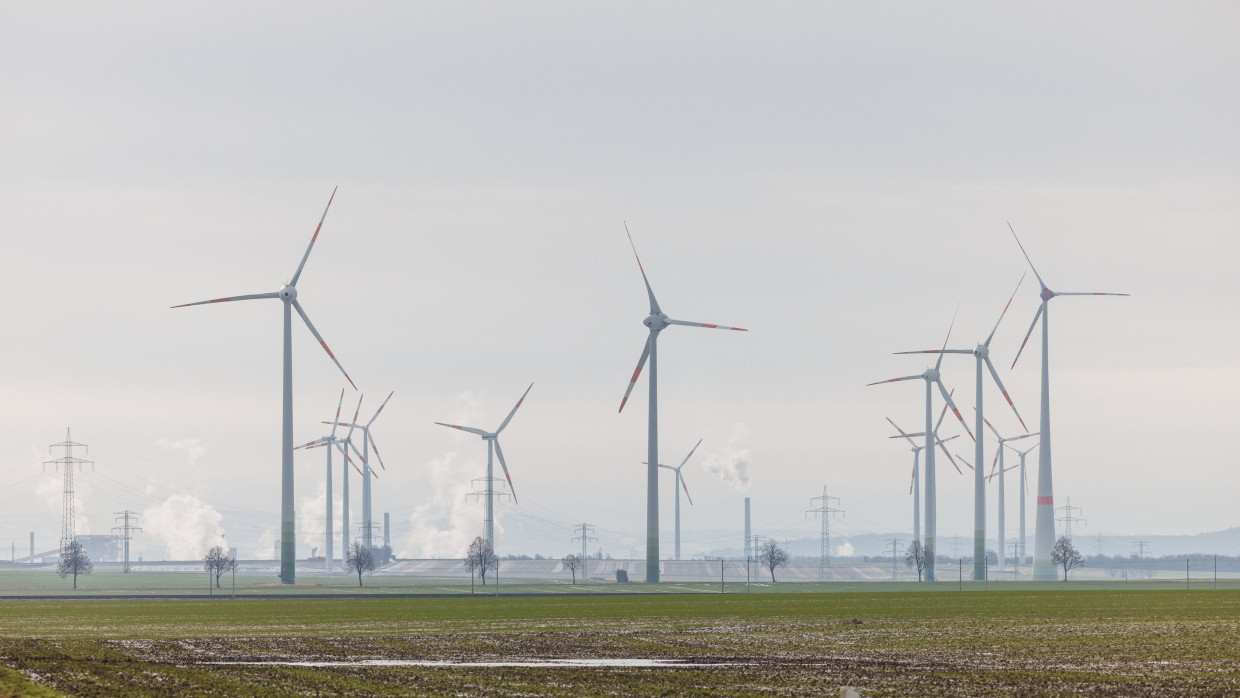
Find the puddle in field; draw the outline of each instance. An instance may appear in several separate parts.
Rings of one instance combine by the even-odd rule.
[[[343,661],[229,661],[206,662],[202,664],[221,665],[281,666],[318,668],[327,667],[498,667],[547,668],[568,667],[681,668],[743,666],[749,663],[737,662],[697,663],[670,659],[630,658],[594,658],[590,659],[540,659],[497,661],[461,661],[427,660],[375,659]]]

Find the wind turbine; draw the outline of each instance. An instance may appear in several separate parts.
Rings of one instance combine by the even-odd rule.
[[[988,420],[984,420],[985,425],[994,435],[998,443],[995,459],[992,465],[990,478],[996,474],[995,470],[997,465],[998,485],[998,526],[997,531],[999,551],[999,567],[1002,571],[1005,567],[1004,561],[1006,553],[1005,524],[1005,493],[1004,474],[1006,470],[1003,457],[1005,444],[1037,435],[1037,432],[1023,434],[1013,437],[1003,438]]]
[[[333,572],[334,556],[333,548],[332,465],[332,446],[339,442],[336,436],[336,428],[334,424],[330,435],[321,438],[303,445],[297,446],[294,450],[305,448],[312,448],[327,445],[326,473],[325,552],[325,570],[328,574]],[[342,388],[335,419],[339,421],[340,411],[342,407],[344,392]]]
[[[1049,311],[1049,301],[1058,296],[1129,296],[1125,293],[1076,292],[1055,292],[1048,288],[1041,278],[1010,223],[1009,227],[1022,252],[1041,287],[1039,308],[1013,362],[1014,367],[1039,320],[1042,320],[1042,344],[1039,472],[1036,504],[1035,547],[1033,559],[1033,576],[1035,581],[1053,581],[1057,579],[1057,570],[1050,557],[1055,540],[1055,516],[1052,475],[1049,381],[1049,343],[1048,339]]]
[[[989,345],[1025,277],[1023,273],[1021,278],[987,338],[973,349],[954,349],[928,350],[916,352],[898,352],[899,354],[930,353],[972,355],[975,359],[976,370],[975,381],[975,428],[979,437],[983,436],[983,364],[988,369],[996,385],[1024,428],[1023,421],[989,357]],[[981,468],[974,468],[975,522],[973,569],[973,580],[985,580],[986,570],[985,554],[986,527],[985,504],[985,485]],[[976,438],[974,462],[984,463],[984,438]],[[1000,535],[1000,548],[1002,551],[1002,535]]]
[[[659,568],[658,431],[657,370],[657,341],[659,333],[671,325],[678,325],[747,332],[744,328],[723,326],[714,324],[676,320],[669,317],[661,310],[646,276],[626,224],[625,228],[648,294],[650,313],[642,322],[650,331],[639,361],[627,387],[618,411],[622,412],[648,358],[650,363],[649,382],[647,480],[647,531],[646,582],[658,584],[660,575]]]
[[[658,467],[674,471],[677,482],[675,504],[675,559],[680,561],[681,557],[680,532],[680,491],[682,488],[691,506],[692,500],[689,494],[682,475],[682,470],[684,466],[688,461],[701,443],[701,438],[695,445],[679,466],[674,467],[659,463]]]
[[[925,536],[923,543],[926,557],[925,581],[930,582],[935,581],[934,563],[936,530],[936,495],[934,445],[935,433],[932,427],[932,386],[937,385],[944,400],[971,438],[975,438],[952,400],[951,395],[942,383],[939,369],[944,356],[940,353],[935,365],[921,374],[890,379],[867,384],[867,386],[918,379],[925,380],[925,442],[923,448],[927,455],[926,464],[925,517],[926,515]],[[949,329],[943,348],[950,339],[951,325]]]
[[[371,501],[371,477],[378,478],[377,474],[369,466],[369,454],[373,450],[380,463],[382,469],[386,470],[370,428],[377,419],[394,393],[392,390],[369,421],[364,424],[357,423],[356,414],[353,422],[342,425],[350,427],[350,436],[353,429],[361,429],[363,433],[363,447],[359,456],[363,465],[362,479],[363,489],[363,543],[368,550],[373,549],[373,526]],[[333,428],[338,424],[333,422]]]
[[[355,385],[315,328],[297,299],[298,291],[296,286],[320,231],[335,194],[335,188],[300,263],[291,280],[277,292],[234,296],[178,305],[172,308],[256,299],[279,299],[283,304],[283,400],[281,484],[281,553],[280,578],[284,584],[295,584],[296,541],[295,537],[293,445],[291,314],[294,309],[315,338],[356,391]]]
[[[1018,453],[1020,458],[1020,478],[1022,485],[1020,489],[1021,494],[1020,498],[1019,515],[1019,558],[1018,563],[1024,559],[1025,555],[1026,536],[1025,527],[1026,521],[1025,506],[1025,502],[1029,487],[1028,488],[1027,474],[1025,466],[1026,456],[1034,449],[1040,445],[1035,443],[1034,445],[1022,451],[1013,446],[1007,446]]]
[[[438,422],[434,423],[478,435],[487,443],[488,455],[487,467],[484,524],[486,544],[494,551],[494,499],[493,454],[498,457],[515,504],[517,499],[508,469],[498,439],[499,434],[506,428],[532,387],[532,382],[523,395],[517,402],[497,429],[493,432],[489,432],[476,428]]]
[[[888,439],[902,438],[910,443],[914,456],[914,462],[910,484],[910,492],[913,496],[914,515],[913,538],[921,540],[920,491],[919,464],[920,453],[926,446],[919,444],[913,439],[925,436],[924,432],[912,433],[906,433],[888,417],[887,420],[899,434]],[[938,431],[947,411],[947,407],[945,404],[934,427],[935,441],[954,466],[960,472],[950,452],[944,444],[958,437],[957,435],[944,439],[938,438]],[[954,395],[954,390],[950,393]]]

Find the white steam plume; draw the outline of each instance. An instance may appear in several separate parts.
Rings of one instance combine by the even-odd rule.
[[[197,560],[202,558],[212,545],[228,546],[220,523],[224,516],[213,507],[187,492],[170,496],[161,503],[143,510],[140,519],[145,536],[152,537],[163,544],[166,559],[181,560]]]
[[[750,451],[746,446],[750,433],[744,424],[737,422],[722,449],[709,451],[703,461],[702,466],[705,471],[717,475],[720,480],[739,491],[745,490],[749,484],[748,469],[752,461]]]

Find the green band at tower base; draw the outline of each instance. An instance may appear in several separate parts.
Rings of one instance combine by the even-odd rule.
[[[293,522],[282,522],[280,579],[283,584],[295,584],[295,528]]]

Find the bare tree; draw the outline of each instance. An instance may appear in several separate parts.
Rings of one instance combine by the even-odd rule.
[[[363,585],[362,580],[363,573],[373,570],[375,566],[374,559],[370,549],[362,542],[354,540],[348,549],[346,555],[346,570],[357,572],[359,583],[359,587]]]
[[[75,540],[70,540],[63,549],[57,568],[58,575],[63,578],[70,574],[73,574],[73,588],[77,589],[77,578],[79,574],[88,575],[93,571],[93,565],[81,544]]]
[[[203,569],[213,575],[215,580],[215,587],[220,589],[220,579],[222,575],[234,569],[236,562],[226,554],[222,546],[217,545],[211,547],[204,557]]]
[[[498,568],[498,559],[490,545],[481,537],[476,537],[467,550],[467,554],[464,561],[471,574],[471,592],[473,585],[474,573],[478,572],[481,576],[483,585],[486,585],[486,575],[488,570]]]
[[[575,584],[576,576],[576,572],[581,569],[583,569],[584,561],[579,555],[573,554],[569,554],[562,558],[561,563],[565,569],[568,569],[573,575],[573,584]]]
[[[929,563],[933,559],[933,555],[928,555],[921,541],[915,539],[911,542],[906,550],[906,566],[910,567],[915,569],[918,575],[918,582],[922,581],[923,572]]]
[[[766,538],[759,546],[757,556],[757,560],[763,565],[768,567],[771,575],[772,583],[775,583],[775,569],[779,566],[784,565],[788,560],[788,555],[778,544],[774,539]]]
[[[1076,550],[1071,541],[1067,536],[1060,536],[1057,540],[1053,548],[1051,555],[1052,562],[1062,567],[1064,571],[1064,581],[1068,581],[1068,570],[1079,567],[1084,565],[1084,560],[1082,555]]]

